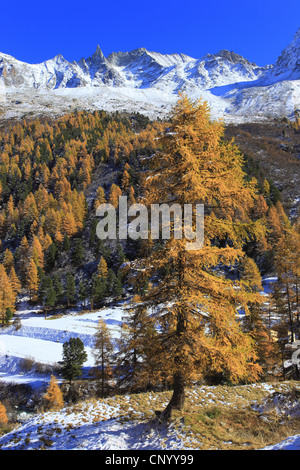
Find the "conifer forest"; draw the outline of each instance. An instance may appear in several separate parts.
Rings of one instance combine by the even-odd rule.
[[[76,110],[56,118],[45,117],[1,122],[0,134],[0,338],[13,328],[16,335],[22,330],[23,317],[20,310],[25,298],[28,309],[50,325],[55,319],[100,313],[93,327],[93,367],[83,367],[88,358],[83,339],[78,335],[62,342],[61,357],[50,370],[46,389],[34,395],[34,412],[56,411],[92,399],[103,400],[126,396],[143,397],[147,394],[167,394],[163,401],[155,403],[153,415],[146,417],[167,426],[181,415],[196,434],[196,414],[188,413],[191,387],[221,387],[232,390],[256,384],[286,384],[289,380],[294,394],[299,394],[299,365],[295,354],[300,336],[299,300],[300,290],[300,219],[291,210],[287,184],[279,184],[272,173],[275,167],[280,171],[299,172],[299,162],[279,147],[283,138],[299,139],[299,118],[258,125],[227,125],[212,117],[207,103],[181,94],[167,119],[152,120],[138,113]],[[131,237],[99,238],[97,208],[105,203],[115,210],[117,227],[120,222],[119,203],[125,195],[129,207],[146,208],[163,204],[173,211],[175,207],[191,206],[194,215],[196,205],[203,205],[204,236],[201,247],[186,249],[188,238],[186,232],[180,237],[175,236],[175,219],[170,216],[170,237],[162,237],[163,220],[159,237],[154,237],[149,223],[146,236]],[[10,413],[19,391],[9,384],[0,383],[0,421],[3,435],[14,427]],[[100,315],[106,308],[116,306],[123,310],[117,336],[112,334],[111,324]],[[205,420],[216,420],[217,412],[210,408],[211,414],[199,419],[202,436]],[[267,157],[260,159],[256,146],[260,130],[265,134],[258,144]],[[129,214],[127,224],[134,223],[135,217]],[[222,415],[221,423],[227,421],[230,415]],[[292,427],[296,434],[298,420]]]

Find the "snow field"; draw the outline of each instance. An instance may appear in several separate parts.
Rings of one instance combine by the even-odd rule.
[[[118,338],[124,312],[123,306],[115,307],[108,307],[104,309],[80,314],[76,311],[57,317],[44,317],[43,313],[37,313],[37,309],[32,309],[27,302],[23,301],[18,309],[18,313],[21,321],[21,328],[17,330],[14,325],[0,328],[0,380],[7,382],[30,383],[33,387],[39,385],[42,379],[39,374],[25,373],[22,369],[22,360],[27,359],[41,364],[54,365],[62,360],[63,344],[72,337],[78,337],[83,341],[88,358],[82,367],[89,368],[95,365],[93,353],[94,337],[99,319],[102,318],[108,325],[113,338]],[[49,376],[45,376],[43,380],[48,381]]]

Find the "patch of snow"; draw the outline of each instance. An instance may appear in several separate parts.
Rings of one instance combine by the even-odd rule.
[[[62,360],[63,344],[72,337],[78,337],[83,341],[88,358],[83,367],[88,368],[95,366],[93,350],[96,329],[100,317],[108,324],[113,339],[118,338],[126,305],[121,303],[117,306],[109,307],[82,314],[76,311],[56,317],[45,318],[38,308],[33,308],[25,300],[19,304],[18,313],[22,326],[17,330],[14,325],[0,328],[0,380],[6,382],[26,383],[35,385],[49,379],[50,374],[43,376],[33,372],[25,374],[22,365],[22,360],[27,359],[40,364],[54,365]]]
[[[261,67],[232,52],[223,50],[215,54],[207,54],[199,60],[182,54],[162,54],[148,51],[142,48],[129,52],[112,53],[105,59],[99,46],[91,58],[69,62],[60,55],[39,64],[26,64],[6,54],[0,54],[0,104],[3,118],[23,117],[27,114],[33,115],[59,115],[76,109],[116,111],[139,112],[153,119],[167,117],[171,108],[178,99],[178,92],[185,92],[193,99],[200,98],[208,102],[213,118],[221,118],[226,122],[258,121],[276,117],[291,117],[296,109],[300,109],[300,74],[298,62],[300,43],[298,30],[293,41],[282,53],[275,65]]]

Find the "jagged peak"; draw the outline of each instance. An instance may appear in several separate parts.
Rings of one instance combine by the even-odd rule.
[[[47,64],[55,62],[56,64],[69,63],[63,56],[62,54],[58,54],[51,59],[45,60],[47,61],[40,63],[43,64],[43,63]]]
[[[108,60],[113,59],[114,59],[117,57],[139,56],[143,55],[143,54],[148,52],[146,48],[142,47],[141,48],[137,48],[130,51],[122,52],[124,51],[112,52],[107,58]]]
[[[62,54],[58,54],[52,59],[57,60],[66,60],[63,56]]]
[[[86,66],[87,63],[91,65],[95,65],[102,64],[106,60],[104,55],[99,45],[100,44],[98,44],[95,51],[91,56],[86,59],[85,58],[81,58],[79,62],[78,60],[78,64],[82,66]]]
[[[294,78],[300,79],[299,78],[300,52],[300,27],[296,32],[294,36],[292,41],[284,48],[277,60],[274,67],[275,72],[278,74],[279,72],[287,74],[297,68],[297,77]]]
[[[257,65],[253,63],[252,63],[242,56],[238,54],[233,51],[230,51],[226,49],[223,49],[218,52],[214,54],[207,54],[201,59],[204,60],[211,60],[219,58],[226,60],[233,63],[245,63],[253,65]]]
[[[300,27],[299,27],[294,36],[294,40],[300,39]]]
[[[96,50],[92,56],[93,61],[95,59],[101,59],[103,60],[105,58],[101,49],[98,43]]]
[[[282,52],[282,54],[286,52],[287,51],[297,48],[298,49],[300,49],[300,27],[296,32],[291,42],[286,46]]]

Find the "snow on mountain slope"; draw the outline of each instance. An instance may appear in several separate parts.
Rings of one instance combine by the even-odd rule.
[[[203,59],[197,60],[182,54],[162,54],[148,51],[144,48],[137,49],[130,52],[111,53],[106,59],[98,45],[95,53],[88,59],[83,58],[78,62],[74,61],[70,63],[59,55],[40,64],[27,64],[4,54],[0,54],[0,79],[6,87],[43,89],[72,88],[83,86],[92,86],[107,85],[115,87],[124,86],[136,88],[148,88],[154,86],[161,90],[161,84],[168,81],[171,86],[171,91],[177,91],[190,81],[196,86],[200,86],[204,89],[244,80],[253,80],[262,74],[267,69],[252,64],[242,57],[224,50],[214,55],[207,54]]]
[[[285,80],[300,80],[300,27],[295,34],[293,39],[291,43],[284,49],[278,58],[272,69],[268,71],[264,77],[262,83],[270,84]]]
[[[148,51],[144,48],[136,49],[130,52],[111,53],[106,59],[98,45],[95,53],[87,59],[82,58],[78,61],[69,62],[60,55],[39,64],[27,64],[5,54],[0,54],[0,110],[4,118],[21,117],[27,114],[33,115],[44,114],[59,114],[78,108],[93,110],[100,107],[109,111],[121,110],[142,112],[152,118],[165,116],[178,97],[178,91],[184,91],[194,98],[202,98],[208,101],[211,106],[213,115],[219,117],[226,115],[230,99],[224,98],[222,87],[232,87],[238,83],[249,83],[266,73],[269,67],[259,67],[233,52],[223,50],[216,54],[208,54],[200,59],[195,59],[183,54],[162,54]]]
[[[250,62],[236,53],[225,50],[196,59],[183,54],[162,54],[141,48],[128,52],[114,52],[105,58],[99,45],[91,57],[69,62],[60,55],[39,64],[26,64],[6,54],[0,54],[0,112],[2,118],[22,117],[40,115],[57,115],[77,109],[86,109],[90,111],[101,108],[110,111],[119,111],[140,112],[152,118],[165,117],[177,99],[179,91],[186,92],[192,99],[203,98],[210,105],[213,117],[238,122],[276,117],[293,116],[295,109],[300,109],[300,28],[291,43],[284,49],[275,64],[262,67]]]

